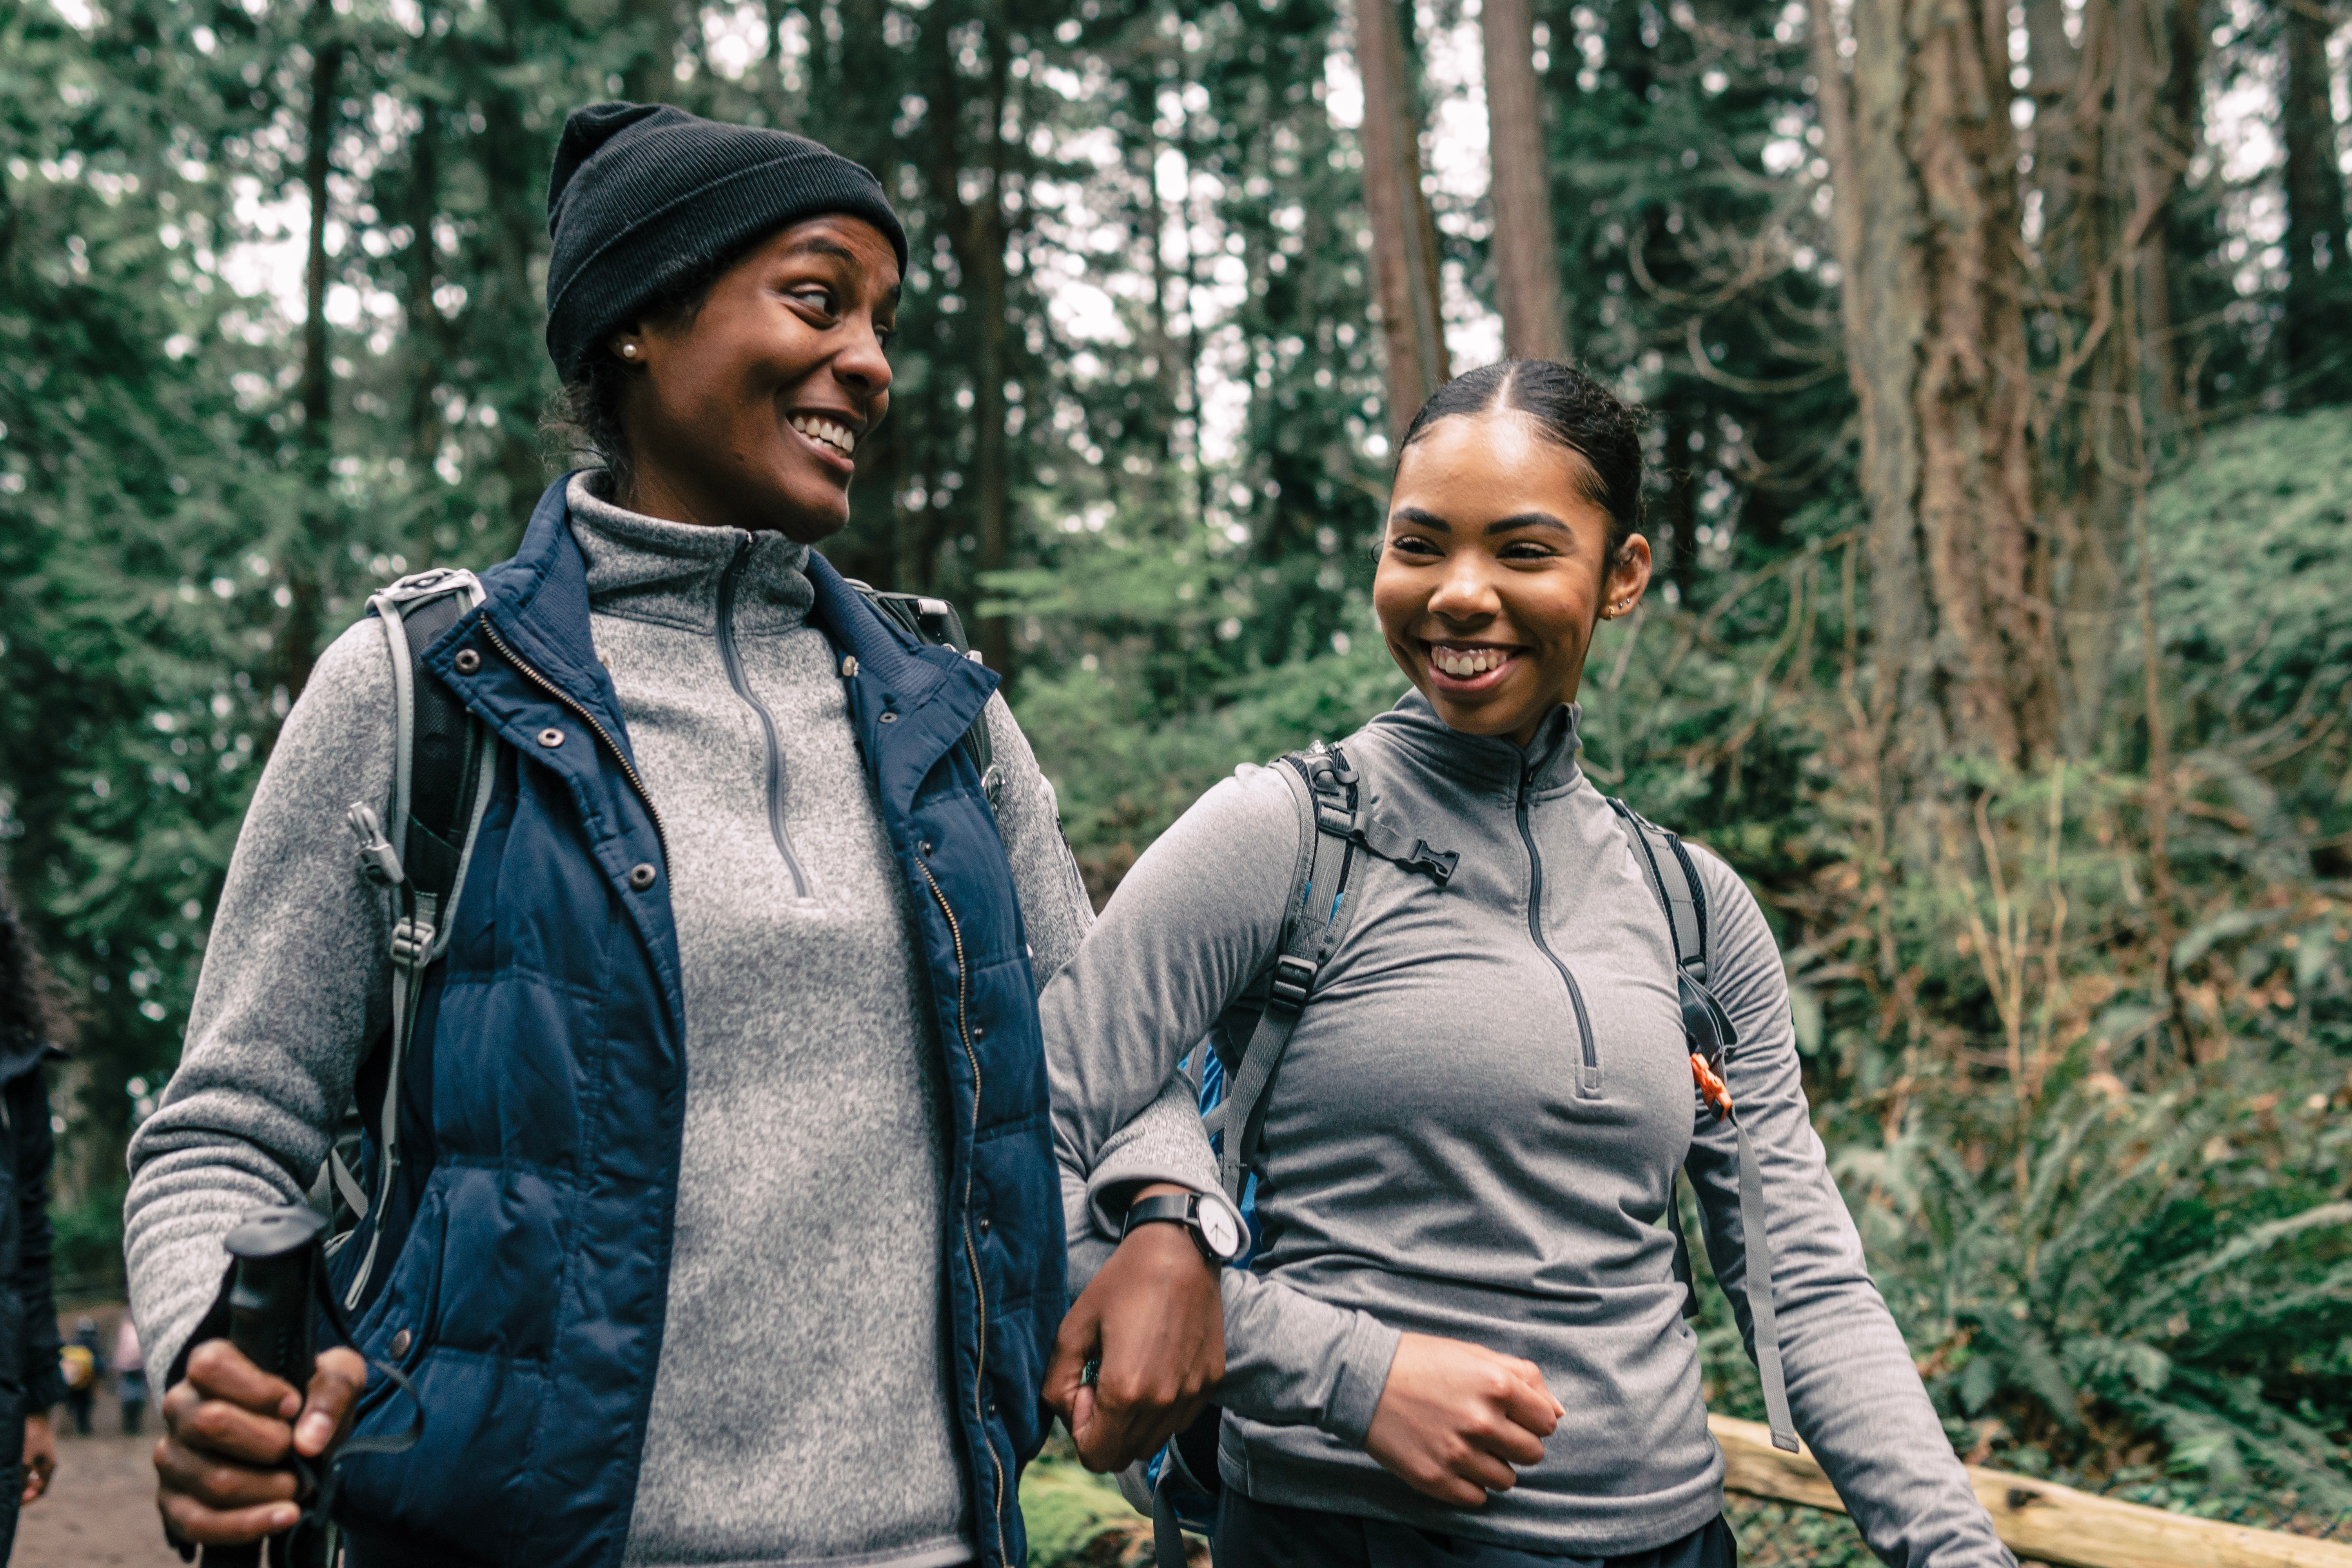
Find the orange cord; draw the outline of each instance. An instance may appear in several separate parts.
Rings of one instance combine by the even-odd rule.
[[[1731,1114],[1733,1102],[1725,1081],[1709,1067],[1705,1058],[1696,1053],[1692,1053],[1689,1058],[1695,1082],[1701,1095],[1715,1109],[1718,1118]]]

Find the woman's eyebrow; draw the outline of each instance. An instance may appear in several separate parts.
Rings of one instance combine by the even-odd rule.
[[[859,259],[856,253],[840,242],[822,235],[814,235],[794,242],[782,253],[786,258],[806,254],[819,254],[854,264]]]
[[[1487,522],[1483,532],[1489,537],[1526,527],[1541,527],[1573,535],[1573,531],[1562,520],[1547,512],[1536,510]]]
[[[1406,523],[1425,527],[1443,533],[1452,533],[1451,526],[1446,521],[1419,508],[1407,506],[1396,509],[1391,515],[1391,521]]]

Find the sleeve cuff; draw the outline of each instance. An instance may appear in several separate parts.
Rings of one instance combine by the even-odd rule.
[[[1364,1447],[1402,1333],[1359,1310],[1341,1347],[1341,1367],[1330,1405],[1318,1425],[1332,1436],[1359,1450]]]
[[[28,1415],[44,1413],[65,1400],[68,1392],[57,1357],[52,1353],[44,1370],[37,1370],[27,1377],[25,1408]]]

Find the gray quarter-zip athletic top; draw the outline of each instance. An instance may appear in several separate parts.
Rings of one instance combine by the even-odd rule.
[[[1591,1557],[1646,1551],[1688,1533],[1720,1511],[1723,1460],[1706,1428],[1696,1340],[1683,1317],[1665,1215],[1675,1171],[1686,1163],[1701,1198],[1710,1254],[1746,1324],[1735,1143],[1694,1095],[1664,919],[1618,818],[1578,768],[1574,710],[1555,710],[1528,747],[1453,731],[1414,694],[1342,743],[1374,811],[1399,832],[1460,857],[1448,882],[1360,855],[1351,883],[1353,926],[1323,972],[1267,1094],[1254,1271],[1227,1271],[1223,1478],[1259,1501],[1369,1515],[1538,1552]],[[1780,1334],[1795,1418],[1879,1554],[1894,1564],[2008,1568],[2011,1561],[1973,1496],[1865,1265],[1807,1113],[1777,946],[1751,895],[1720,859],[1695,850],[1710,912],[1712,984],[1738,1031],[1728,1081],[1758,1148],[1777,1264]],[[1073,961],[1041,996],[1066,1187],[1091,1168],[1105,1138],[1160,1095],[1169,1069],[1274,962],[1301,829],[1295,795],[1273,771],[1246,767],[1206,795],[1137,862]],[[1535,1363],[1567,1412],[1539,1461],[1478,1510],[1454,1509],[1415,1493],[1362,1450],[1401,1333],[1457,1338]],[[1100,1251],[1073,1233],[1074,1273]]]

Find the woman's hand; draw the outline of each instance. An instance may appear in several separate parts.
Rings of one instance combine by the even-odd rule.
[[[1537,1464],[1564,1409],[1550,1394],[1535,1364],[1456,1340],[1406,1332],[1400,1341],[1367,1436],[1365,1450],[1418,1491],[1449,1504],[1481,1507],[1490,1492],[1508,1489],[1518,1479],[1513,1467]]]
[[[1068,1426],[1083,1464],[1097,1472],[1115,1472],[1150,1454],[1199,1416],[1223,1374],[1223,1316],[1218,1268],[1205,1258],[1182,1225],[1155,1223],[1140,1226],[1120,1244],[1074,1305],[1060,1329],[1044,1384],[1044,1397]],[[1091,1385],[1083,1381],[1084,1364],[1098,1359],[1100,1371]],[[1139,1197],[1185,1189],[1165,1185],[1144,1188]]]
[[[57,1444],[48,1412],[39,1411],[25,1417],[22,1455],[24,1486],[19,1506],[31,1504],[45,1495],[54,1476],[58,1462]]]
[[[350,1348],[331,1349],[317,1357],[307,1397],[284,1380],[265,1373],[225,1339],[200,1343],[189,1357],[187,1377],[169,1390],[160,1406],[168,1435],[157,1444],[158,1505],[172,1540],[205,1545],[249,1543],[290,1528],[299,1519],[296,1476],[283,1467],[290,1452],[309,1460],[325,1452],[346,1429],[368,1373],[362,1357]]]

